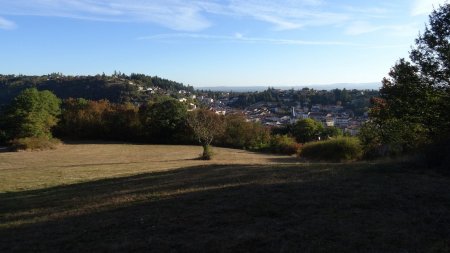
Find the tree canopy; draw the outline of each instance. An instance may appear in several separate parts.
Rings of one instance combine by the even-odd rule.
[[[39,91],[34,88],[30,88],[23,91],[14,99],[7,113],[7,120],[9,124],[8,128],[9,132],[8,134],[10,138],[41,137],[51,137],[51,128],[57,124],[59,115],[61,111],[60,108],[61,101],[54,94],[49,91]]]
[[[304,143],[316,140],[321,136],[324,129],[322,124],[321,123],[309,118],[308,119],[304,119],[297,121],[294,127],[294,133],[293,133],[297,141],[301,143]]]
[[[383,79],[379,99],[373,99],[370,114],[372,121],[363,128],[361,133],[363,142],[375,152],[374,147],[383,153],[402,153],[416,150],[421,146],[441,140],[450,138],[450,105],[449,101],[450,97],[450,4],[446,3],[431,13],[424,33],[418,36],[415,45],[410,53],[410,61],[401,58],[389,72],[389,76]]]

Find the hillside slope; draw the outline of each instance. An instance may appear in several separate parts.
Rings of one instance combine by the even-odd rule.
[[[413,170],[400,164],[299,164],[287,157],[254,156],[244,151],[218,150],[219,162],[208,164],[193,160],[200,149],[189,147],[158,147],[113,145],[82,145],[59,150],[62,154],[50,153],[0,154],[0,170],[1,186],[18,184],[13,192],[0,192],[0,252],[119,252],[140,251],[163,252],[448,252],[450,248],[450,178],[419,169]],[[107,179],[84,178],[78,184],[65,176],[88,175],[92,172],[99,176],[105,172]],[[48,175],[39,179],[45,181],[60,181],[59,185],[48,187],[33,183],[39,172]],[[160,170],[156,166],[177,162],[178,169]],[[20,177],[31,185],[28,190],[19,190],[26,187],[15,176]],[[19,164],[6,164],[14,160],[22,156],[24,160]],[[133,175],[119,174],[145,167]],[[68,160],[60,160],[64,155]]]

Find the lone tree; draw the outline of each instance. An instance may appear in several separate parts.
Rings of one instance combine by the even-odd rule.
[[[203,153],[201,158],[205,160],[209,160],[212,158],[212,154],[210,146],[215,137],[219,136],[223,131],[223,120],[220,116],[213,112],[209,110],[205,109],[200,109],[189,113],[187,117],[187,121],[189,126],[190,126],[202,147],[203,147]]]
[[[419,35],[410,53],[410,61],[401,58],[389,72],[389,77],[383,79],[379,99],[373,99],[370,114],[372,121],[362,128],[362,140],[366,147],[376,147],[383,149],[382,153],[395,154],[417,150],[423,146],[450,139],[450,87],[450,3],[445,3],[431,13],[429,23],[426,27],[424,33]]]
[[[9,126],[8,127],[8,134],[9,138],[41,137],[50,138],[52,137],[51,128],[57,124],[59,116],[61,112],[60,107],[61,101],[51,92],[46,90],[42,91],[39,91],[35,88],[29,88],[21,92],[13,101],[6,115]]]

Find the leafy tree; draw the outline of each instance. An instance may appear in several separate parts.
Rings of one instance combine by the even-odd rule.
[[[203,147],[203,153],[201,157],[202,159],[209,160],[212,158],[212,153],[210,149],[210,145],[216,136],[220,136],[223,130],[223,120],[220,116],[213,112],[209,110],[205,109],[200,109],[189,113],[187,119],[188,125],[190,126],[202,147]]]
[[[141,107],[142,123],[148,137],[153,141],[165,143],[178,142],[186,135],[186,124],[187,108],[184,104],[174,99],[168,98],[157,102],[151,102],[145,106]]]
[[[326,138],[342,136],[343,134],[342,130],[339,128],[332,126],[334,127],[327,127],[323,129],[321,136],[326,139]]]
[[[224,122],[225,128],[222,136],[219,137],[218,143],[225,146],[229,146],[237,148],[246,148],[255,149],[260,148],[269,143],[270,139],[270,133],[268,129],[258,123],[251,122],[247,122],[245,118],[241,115],[227,115]]]
[[[51,128],[57,124],[60,111],[60,104],[61,102],[54,94],[49,91],[39,91],[34,88],[30,88],[23,91],[14,99],[9,109],[9,113],[6,117],[9,122],[8,130],[9,132],[8,137],[13,138],[40,137],[52,138]]]
[[[429,23],[423,34],[419,36],[410,54],[411,63],[404,59],[399,60],[389,73],[389,77],[383,79],[380,91],[380,99],[372,101],[372,106],[370,113],[372,120],[364,129],[362,135],[363,144],[367,147],[382,147],[384,153],[394,154],[412,151],[425,144],[450,137],[450,106],[448,102],[450,98],[450,4],[447,3],[432,12]]]
[[[315,140],[317,140],[322,134],[324,130],[323,125],[319,122],[316,121],[312,119],[303,119],[298,121],[297,121],[294,127],[294,130],[293,135],[296,139],[298,142],[303,143],[309,142]]]

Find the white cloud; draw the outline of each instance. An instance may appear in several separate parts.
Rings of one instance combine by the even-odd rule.
[[[249,17],[272,24],[276,30],[289,30],[301,28],[307,26],[318,26],[336,24],[341,23],[349,19],[349,16],[343,13],[332,12],[323,10],[323,1],[313,0],[281,0],[277,1],[261,0],[248,0],[244,1],[240,0],[231,0],[229,5],[230,11],[236,15],[247,17]]]
[[[199,33],[174,33],[170,34],[161,34],[149,36],[141,37],[137,39],[142,40],[153,40],[170,41],[177,42],[181,38],[188,39],[205,40],[209,40],[224,41],[236,43],[251,43],[266,44],[289,45],[303,45],[338,46],[366,46],[361,44],[351,43],[336,41],[312,41],[304,40],[282,39],[265,38],[255,37],[247,37],[242,34],[238,33],[231,36],[223,35],[197,34]]]
[[[10,15],[24,15],[51,16],[73,18],[95,20],[133,22],[145,22],[156,23],[174,30],[187,31],[196,31],[204,29],[211,25],[209,21],[202,15],[203,10],[201,2],[187,2],[180,0],[155,0],[151,1],[135,0],[16,0],[12,1],[6,0],[0,0],[0,13],[7,13]]]
[[[439,6],[440,5],[445,3],[447,1],[445,0],[415,0],[412,7],[411,14],[412,16],[427,15],[431,13],[433,9],[434,8],[438,8]]]
[[[231,17],[246,17],[272,24],[276,30],[288,30],[301,28],[307,26],[336,24],[348,19],[348,15],[322,10],[325,0],[280,0],[276,1],[266,0],[160,0],[147,1],[143,0],[13,0],[0,0],[0,13],[11,15],[25,15],[52,16],[93,20],[135,22],[147,22],[156,23],[171,29],[181,31],[200,31],[213,25],[208,18],[207,14],[224,15]]]
[[[395,36],[405,36],[409,37],[416,34],[418,31],[418,23],[414,23],[401,25],[374,25],[368,22],[357,21],[349,25],[346,30],[346,34],[351,35],[360,35],[380,31],[387,31],[390,35]]]
[[[202,31],[214,25],[214,15],[236,20],[245,19],[255,20],[267,25],[273,29],[279,31],[301,29],[306,29],[312,27],[326,27],[342,29],[347,35],[356,35],[386,30],[394,30],[395,24],[372,25],[374,19],[379,19],[396,13],[386,7],[386,3],[374,4],[347,5],[324,0],[183,0],[13,0],[0,0],[0,14],[11,15],[24,15],[47,16],[106,21],[127,22],[153,23],[175,31],[188,32],[197,32]],[[445,0],[413,0],[415,5],[411,14],[429,13],[429,9]],[[15,23],[1,18],[0,25],[2,29],[13,28]]]
[[[15,29],[16,28],[16,24],[12,21],[6,19],[2,17],[0,17],[0,29],[9,30]]]

